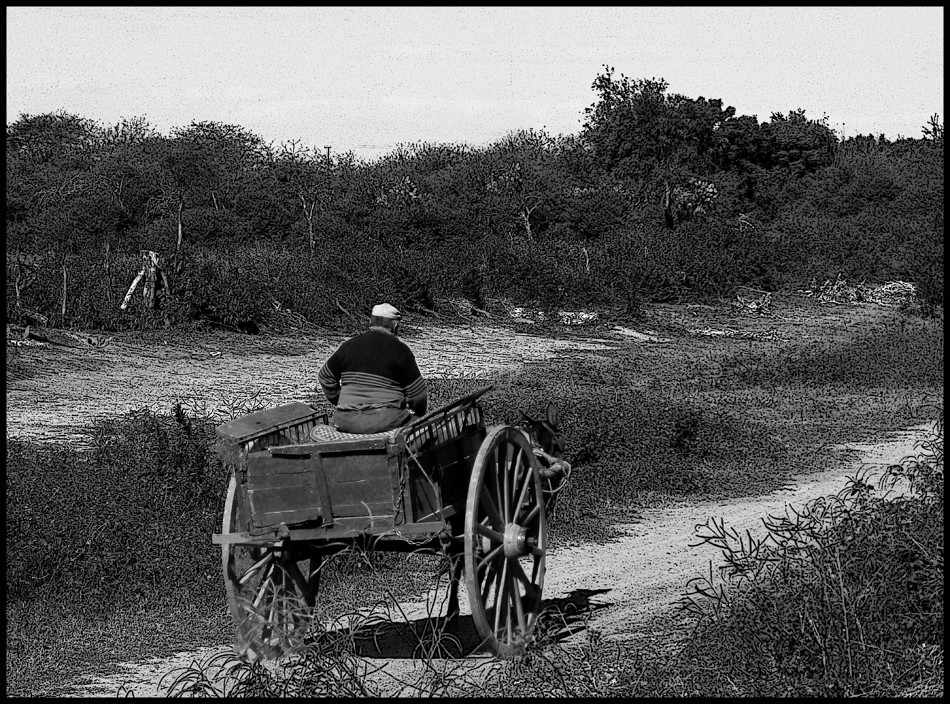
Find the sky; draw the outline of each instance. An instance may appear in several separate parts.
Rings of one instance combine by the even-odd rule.
[[[767,121],[773,113],[804,109],[808,118],[823,118],[842,137],[871,133],[918,138],[933,113],[943,118],[943,7],[545,7],[541,6],[359,7],[67,7],[7,6],[7,120],[61,110],[111,125],[123,118],[143,117],[163,134],[196,121],[213,121],[242,126],[271,143],[300,140],[304,145],[373,159],[401,143],[424,142],[486,145],[518,129],[544,129],[553,135],[579,133],[586,109],[597,100],[591,84],[606,64],[627,77],[665,79],[669,93],[720,99],[737,113]]]

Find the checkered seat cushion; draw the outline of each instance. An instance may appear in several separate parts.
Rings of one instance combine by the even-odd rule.
[[[397,428],[387,431],[377,433],[365,434],[349,433],[341,431],[330,425],[317,424],[310,432],[310,439],[315,442],[325,443],[323,442],[343,441],[377,439],[383,439],[392,440],[395,436],[402,428]]]

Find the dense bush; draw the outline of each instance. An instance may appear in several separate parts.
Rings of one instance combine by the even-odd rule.
[[[218,587],[218,560],[208,537],[220,525],[226,482],[224,471],[212,450],[213,431],[208,424],[186,416],[179,407],[171,417],[141,410],[115,420],[99,422],[93,431],[91,451],[63,445],[36,445],[8,437],[6,460],[6,535],[11,544],[22,547],[7,563],[7,596],[15,600],[73,593],[87,596],[174,591],[184,584],[192,585],[195,595]]]
[[[618,305],[632,311],[643,301],[716,297],[744,284],[771,290],[841,273],[850,279],[915,281],[925,304],[943,303],[943,142],[935,129],[918,139],[837,138],[824,120],[807,119],[803,112],[774,113],[767,123],[735,112],[718,100],[668,94],[664,80],[629,80],[607,68],[591,85],[598,95],[579,134],[556,138],[531,130],[515,131],[487,147],[416,142],[368,164],[346,153],[332,159],[294,142],[274,147],[234,124],[194,123],[163,137],[139,118],[108,129],[68,113],[23,117],[7,126],[6,267],[8,321],[20,322],[33,311],[64,327],[120,329],[204,321],[250,331],[259,329],[275,301],[318,324],[333,321],[341,306],[362,311],[383,297],[402,307],[433,309],[437,298],[464,295],[483,307],[492,296],[545,306]],[[140,299],[124,313],[117,307],[139,267],[139,248],[158,252],[169,276],[172,294],[159,315],[144,309]],[[16,263],[18,250],[28,258],[35,280]],[[181,272],[171,265],[180,253]]]

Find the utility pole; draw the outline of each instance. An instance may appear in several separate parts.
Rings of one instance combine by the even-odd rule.
[[[331,146],[325,144],[325,148],[327,151],[326,194],[327,199],[325,209],[329,211],[329,206],[331,199],[331,188],[330,184],[331,174],[331,160],[330,156]]]

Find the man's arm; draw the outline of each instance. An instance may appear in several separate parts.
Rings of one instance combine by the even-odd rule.
[[[408,381],[404,386],[404,393],[410,410],[418,416],[423,416],[427,411],[427,385],[419,369],[414,356],[411,351],[407,347],[408,356],[408,360],[405,377]]]
[[[408,407],[418,416],[423,416],[427,411],[427,386],[425,381],[420,374],[413,383],[410,383],[405,389]]]
[[[341,390],[341,386],[339,380],[339,374],[335,373],[334,369],[336,365],[334,353],[320,369],[318,375],[318,379],[319,385],[327,399],[333,406],[337,405]]]

